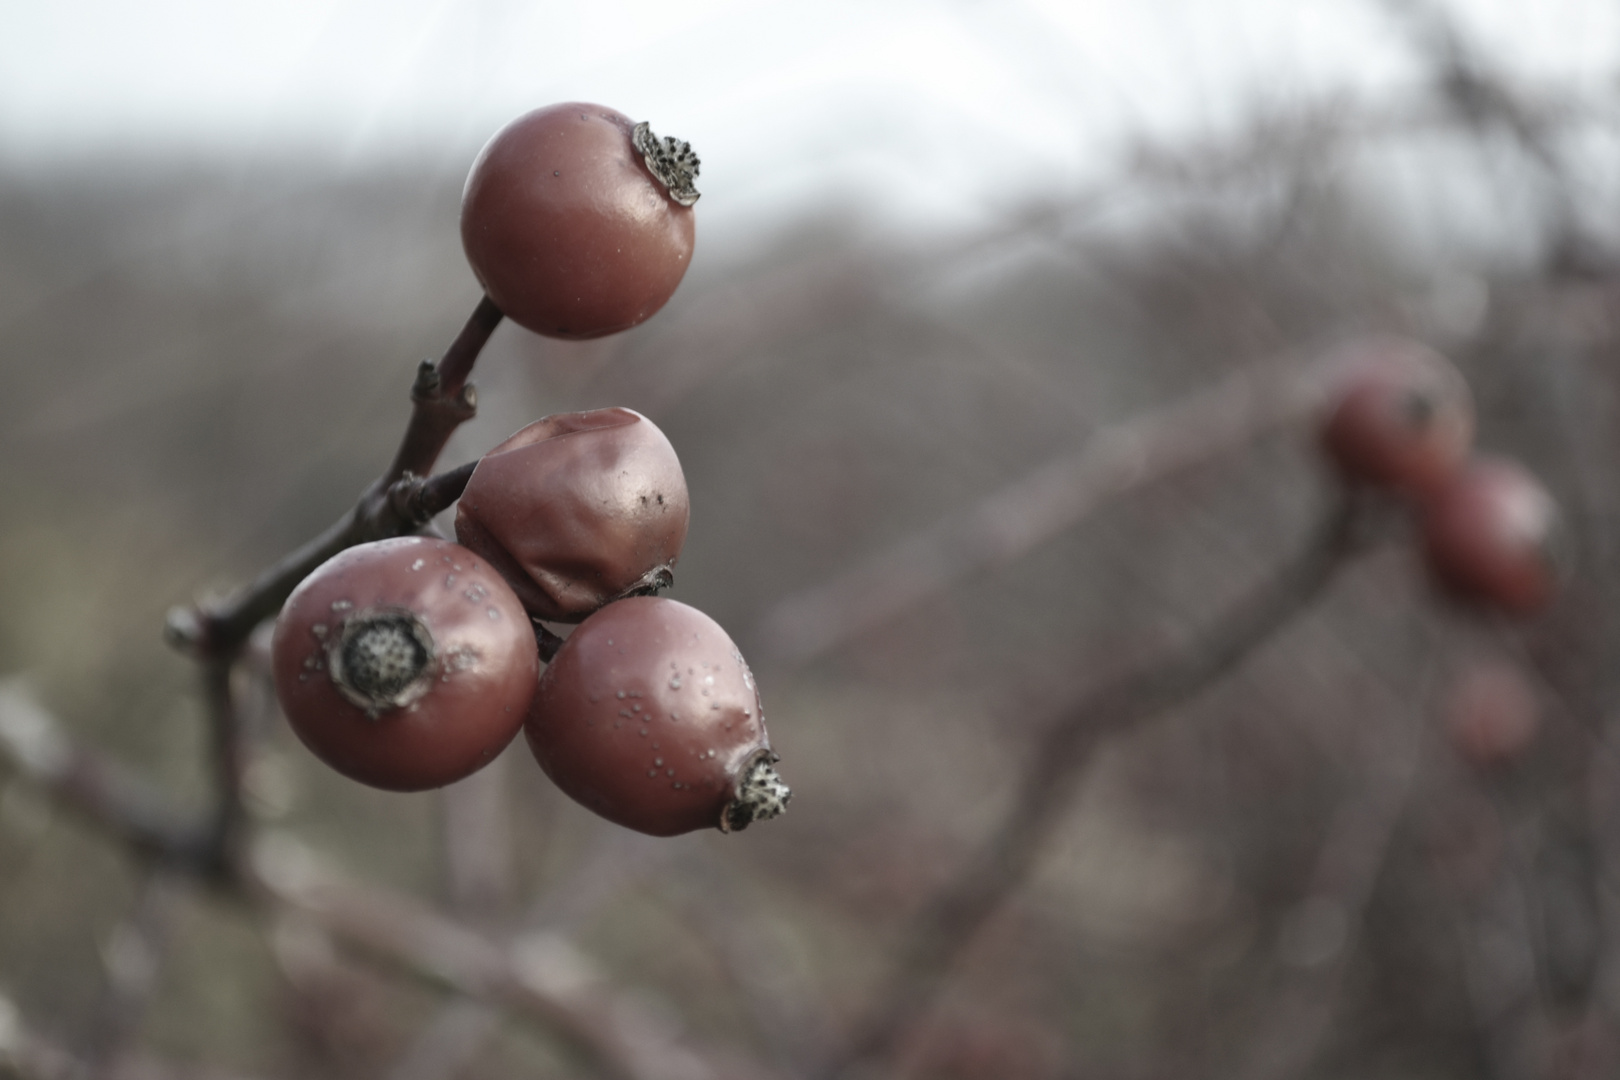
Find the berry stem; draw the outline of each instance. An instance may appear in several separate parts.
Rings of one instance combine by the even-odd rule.
[[[204,864],[211,876],[221,880],[233,878],[243,855],[248,817],[244,796],[245,780],[251,749],[231,683],[236,652],[205,658],[202,669],[214,787],[214,796],[204,849]]]
[[[459,394],[479,355],[495,329],[504,317],[502,312],[486,294],[481,298],[460,333],[447,350],[438,367],[442,395],[453,396]]]
[[[201,659],[233,658],[259,622],[276,614],[293,588],[326,559],[353,545],[412,533],[459,497],[473,471],[471,463],[424,482],[454,430],[476,414],[476,393],[467,378],[477,357],[504,316],[487,296],[482,298],[438,364],[424,360],[412,386],[412,413],[390,466],[334,524],[225,598],[170,611],[165,634],[171,644]]]

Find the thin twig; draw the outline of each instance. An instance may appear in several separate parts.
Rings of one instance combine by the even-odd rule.
[[[1401,730],[1389,739],[1375,740],[1381,750],[1368,761],[1368,775],[1332,818],[1303,895],[1285,919],[1276,951],[1290,973],[1281,979],[1268,1007],[1260,1012],[1261,1024],[1236,1075],[1244,1080],[1281,1080],[1305,1074],[1325,1039],[1339,1003],[1344,980],[1378,881],[1385,871],[1391,841],[1405,813],[1419,768],[1426,729],[1421,711],[1394,702],[1389,710]]]
[[[538,934],[545,941],[565,936],[631,886],[663,870],[678,855],[674,847],[659,840],[604,824],[595,843],[590,845],[591,857],[557,886],[539,898],[521,920],[523,929],[506,940],[510,949]],[[444,1080],[468,1065],[507,1021],[507,1011],[482,1001],[459,998],[449,1000],[389,1071],[387,1080]]]
[[[861,1062],[886,1057],[928,1009],[950,967],[989,919],[1027,879],[1087,763],[1107,740],[1187,699],[1220,678],[1306,608],[1320,595],[1361,540],[1359,504],[1346,496],[1298,556],[1203,634],[1136,671],[1095,690],[1063,711],[1037,744],[1012,807],[954,880],[941,890],[913,923],[894,972],[873,1009],[840,1054],[819,1075],[839,1077]]]
[[[214,795],[208,832],[208,857],[216,875],[231,876],[230,868],[239,858],[249,820],[244,794],[249,749],[247,733],[237,706],[232,685],[232,675],[239,650],[233,650],[229,656],[208,656],[202,660],[204,698],[210,737],[210,748],[214,786]]]
[[[476,413],[476,393],[466,379],[478,355],[503,316],[485,296],[439,363],[423,361],[412,388],[413,411],[390,466],[337,522],[227,598],[171,611],[166,632],[170,643],[203,658],[232,656],[261,621],[275,614],[295,586],[324,561],[351,545],[410,533],[460,493],[455,480],[462,470],[435,481],[423,482],[454,430]]]

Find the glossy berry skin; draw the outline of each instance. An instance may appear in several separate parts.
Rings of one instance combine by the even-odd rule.
[[[1512,461],[1479,458],[1432,495],[1426,506],[1422,525],[1424,552],[1429,569],[1443,588],[1458,598],[1493,606],[1514,614],[1527,615],[1538,611],[1551,599],[1557,584],[1557,557],[1562,539],[1558,508],[1550,495],[1530,473]]]
[[[566,339],[594,338],[636,326],[661,308],[675,291],[690,262],[694,241],[693,208],[678,204],[649,168],[632,142],[633,123],[620,112],[594,104],[564,103],[535,110],[511,122],[489,141],[472,166],[463,194],[461,233],[469,263],[489,296],[507,317],[537,334]]]
[[[1476,426],[1472,399],[1463,377],[1447,359],[1419,344],[1390,337],[1363,342],[1346,350],[1342,357],[1343,369],[1321,432],[1323,448],[1346,481],[1420,494],[1436,490],[1460,469],[1468,455]]]
[[[534,618],[576,623],[607,603],[637,590],[649,592],[668,585],[686,535],[689,517],[688,494],[681,466],[670,442],[651,421],[629,409],[613,408],[550,416],[525,427],[487,453],[477,465],[457,506],[457,539],[496,567]]]
[[[1496,661],[1475,663],[1458,676],[1447,691],[1442,717],[1447,738],[1461,758],[1482,771],[1502,768],[1522,759],[1536,739],[1541,716],[1536,694],[1525,675],[1507,662]]]
[[[587,619],[565,642],[543,674],[524,731],[541,768],[566,794],[607,819],[640,832],[664,836],[717,827],[729,832],[779,812],[789,796],[778,780],[764,811],[738,817],[730,812],[749,773],[776,760],[769,746],[759,695],[749,668],[725,632],[703,612],[666,598],[638,597],[614,602]]]
[[[439,787],[471,774],[496,756],[515,737],[538,684],[538,654],[533,630],[519,602],[492,567],[462,546],[435,538],[405,537],[355,546],[322,563],[290,596],[276,624],[272,645],[276,693],[293,731],[318,758],[349,778],[386,790],[413,791]]]

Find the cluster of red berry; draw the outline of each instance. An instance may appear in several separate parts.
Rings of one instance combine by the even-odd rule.
[[[1410,500],[1418,510],[1425,567],[1444,592],[1460,601],[1517,615],[1531,615],[1548,604],[1559,582],[1563,541],[1557,504],[1541,483],[1517,461],[1473,454],[1474,412],[1468,386],[1456,368],[1439,354],[1409,341],[1390,339],[1360,344],[1349,352],[1339,388],[1321,431],[1325,449],[1348,483],[1396,492]],[[1536,694],[1527,676],[1505,660],[1475,662],[1461,672],[1443,695],[1440,720],[1448,740],[1463,761],[1488,772],[1510,765],[1528,753],[1539,725]]]
[[[629,409],[611,408],[544,418],[519,431],[479,460],[456,507],[456,542],[417,535],[352,546],[320,566],[290,595],[275,628],[273,648],[277,694],[293,730],[315,755],[348,777],[380,788],[409,791],[439,787],[471,774],[502,751],[522,728],[542,769],[567,794],[612,822],[666,836],[706,827],[732,831],[782,812],[790,793],[776,774],[757,688],[748,666],[726,633],[708,615],[655,594],[669,584],[688,529],[688,493],[675,449],[652,421]],[[463,195],[462,232],[469,261],[491,301],[518,324],[549,337],[590,338],[636,326],[664,305],[682,278],[692,250],[697,159],[687,146],[600,106],[569,103],[534,111],[502,129],[477,157]],[[561,644],[543,624],[579,624]]]
[[[1338,390],[1322,427],[1323,446],[1347,483],[1395,492],[1411,500],[1418,512],[1426,567],[1439,586],[1453,598],[1519,615],[1534,614],[1550,600],[1558,583],[1562,537],[1558,505],[1540,482],[1518,462],[1473,453],[1474,413],[1471,394],[1460,372],[1444,357],[1416,343],[1397,338],[1361,343],[1347,354]]]

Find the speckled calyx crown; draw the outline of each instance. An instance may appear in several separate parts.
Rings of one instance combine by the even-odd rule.
[[[682,206],[691,207],[701,197],[693,183],[700,170],[700,160],[687,142],[670,137],[659,138],[652,132],[648,123],[644,121],[635,125],[632,132],[632,142],[652,173],[666,188],[671,198]]]
[[[719,827],[721,831],[727,833],[741,831],[753,822],[771,819],[784,812],[792,794],[773,766],[780,758],[767,748],[758,752],[745,767],[734,797],[723,810]]]
[[[358,613],[347,620],[338,638],[329,645],[329,671],[333,682],[347,699],[365,709],[373,717],[385,710],[407,706],[421,697],[432,683],[435,654],[434,642],[426,627],[409,611],[387,608]]]

